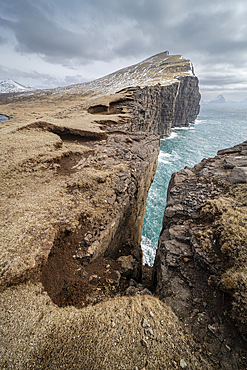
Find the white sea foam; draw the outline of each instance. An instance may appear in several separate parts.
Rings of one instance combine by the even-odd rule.
[[[158,157],[158,161],[165,164],[169,164],[170,161],[169,160],[170,157],[172,157],[172,154],[163,152],[164,151],[160,151],[160,153]]]
[[[195,125],[200,124],[204,122],[204,120],[201,120],[197,119],[194,121],[196,122],[190,125]]]
[[[176,132],[172,131],[170,136],[168,137],[160,139],[162,140],[168,140],[176,138],[178,135]]]
[[[172,154],[168,153],[165,152],[161,150],[159,154],[159,158],[168,158],[172,156]]]
[[[145,264],[152,265],[155,257],[156,251],[153,245],[151,240],[147,237],[146,236],[142,236],[141,241],[141,246],[143,253],[143,264]]]
[[[191,126],[188,126],[184,127],[179,127],[173,128],[174,131],[181,130],[190,130],[191,128]]]

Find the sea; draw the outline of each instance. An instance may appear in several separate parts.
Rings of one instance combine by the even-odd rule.
[[[202,104],[196,122],[188,127],[172,129],[171,136],[161,140],[161,144],[160,153],[158,159],[158,165],[155,177],[148,194],[141,242],[143,253],[143,263],[152,266],[154,262],[155,255],[158,244],[158,240],[162,225],[162,221],[166,203],[167,190],[171,175],[187,166],[192,167],[203,159],[216,156],[218,150],[233,146],[247,140],[247,104],[241,103],[228,103],[222,104]]]

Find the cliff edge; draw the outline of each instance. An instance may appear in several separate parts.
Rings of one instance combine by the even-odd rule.
[[[156,170],[161,136],[169,135],[172,126],[187,125],[195,119],[198,112],[200,97],[197,78],[193,74],[190,62],[180,56],[170,56],[165,52],[93,82],[58,89],[15,94],[0,95],[0,111],[10,119],[1,123],[0,153],[1,159],[1,234],[0,261],[1,315],[4,324],[1,328],[1,364],[4,369],[47,369],[61,367],[72,369],[100,368],[104,369],[130,368],[147,366],[172,368],[179,363],[189,368],[204,365],[211,369],[210,361],[199,354],[195,355],[195,344],[168,307],[151,296],[151,292],[142,283],[142,254],[140,242],[147,194]],[[138,296],[126,298],[121,296],[130,295],[138,291]],[[179,349],[184,344],[182,351],[174,350],[174,342]],[[151,355],[157,352],[159,356]]]
[[[160,142],[159,135],[169,135],[181,101],[187,101],[187,105],[181,103],[181,109],[186,117],[183,122],[184,126],[194,119],[198,110],[200,97],[197,78],[191,72],[190,62],[178,56],[170,56],[166,53],[161,53],[140,63],[93,82],[56,90],[1,96],[0,110],[11,119],[3,122],[1,132],[1,208],[2,234],[0,255],[1,267],[1,289],[41,274],[44,267],[57,253],[60,257],[52,265],[52,271],[63,265],[62,257],[71,259],[71,270],[79,269],[80,264],[89,262],[103,255],[117,258],[123,246],[128,245],[133,248],[140,243],[147,193],[155,173]],[[141,262],[140,251],[133,258]],[[53,113],[47,116],[47,110]]]
[[[218,152],[215,158],[206,159],[192,168],[186,168],[172,175],[167,192],[167,204],[163,221],[163,226],[154,265],[153,275],[156,295],[164,302],[173,308],[174,312],[182,319],[210,354],[211,358],[223,369],[246,369],[247,311],[247,266],[246,262],[247,234],[247,141],[241,144]]]

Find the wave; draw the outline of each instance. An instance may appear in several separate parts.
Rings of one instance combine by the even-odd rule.
[[[165,152],[161,150],[158,157],[161,158],[168,158],[172,156],[172,154],[168,153]]]
[[[192,124],[192,126],[201,124],[208,123],[208,121],[204,119],[196,119],[194,123],[190,123],[191,126]]]
[[[155,257],[156,251],[151,240],[147,237],[146,236],[142,236],[141,241],[141,246],[143,253],[143,264],[147,264],[152,265]]]
[[[170,162],[169,158],[173,157],[172,156],[172,154],[163,152],[164,151],[160,151],[160,153],[158,157],[158,162],[164,163],[165,164],[169,164]]]
[[[182,130],[189,130],[192,128],[189,126],[190,127],[186,126],[184,127],[178,127],[171,129],[173,130],[177,130],[175,131]]]
[[[165,138],[161,138],[162,142],[164,140],[168,140],[176,138],[178,135],[178,134],[173,131],[172,131],[170,136]]]

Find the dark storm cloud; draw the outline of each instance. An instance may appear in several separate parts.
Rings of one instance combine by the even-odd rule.
[[[26,1],[19,0],[17,8],[21,8],[18,14],[16,7],[13,13],[9,7],[8,10],[14,20],[4,18],[0,18],[0,25],[1,25],[14,33],[17,43],[16,50],[21,53],[32,53],[37,54],[47,59],[51,62],[58,63],[66,63],[67,60],[79,59],[83,62],[96,59],[103,60],[107,58],[106,51],[107,48],[101,46],[106,42],[101,35],[94,29],[89,30],[81,28],[80,33],[73,32],[65,28],[61,25],[51,19],[47,9],[45,11]],[[13,0],[11,4],[15,3]],[[23,4],[26,6],[19,6]]]
[[[0,35],[0,45],[3,44],[5,44],[7,42],[6,38],[5,38]]]
[[[216,76],[212,78],[213,77],[204,77],[200,79],[200,82],[204,84],[202,85],[211,85],[209,86],[216,85],[224,85],[241,84],[245,82],[245,81],[243,78],[237,77],[237,79],[235,75],[230,75],[232,76]]]
[[[0,5],[0,26],[5,31],[4,38],[8,32],[9,38],[8,42],[14,44],[17,52],[25,55],[34,54],[51,63],[58,64],[72,68],[97,61],[105,61],[110,62],[119,58],[128,60],[132,59],[139,60],[168,49],[172,54],[180,54],[191,59],[195,65],[196,70],[204,71],[214,71],[221,74],[225,73],[238,75],[237,69],[246,71],[247,49],[247,9],[246,0],[206,0],[202,2],[197,0],[94,0],[36,0],[8,0]],[[221,77],[217,82],[218,86],[230,85]],[[201,85],[210,82],[203,77]],[[5,41],[0,39],[0,43]]]
[[[238,32],[240,25],[236,22],[239,15],[236,5],[240,4],[240,12],[243,1],[236,1],[233,8],[232,1],[205,1],[201,4],[194,0],[179,0],[175,1],[153,0],[117,0],[85,0],[68,2],[55,0],[51,2],[22,0],[8,0],[7,5],[3,6],[0,24],[13,32],[17,41],[17,50],[22,53],[35,53],[47,58],[50,62],[59,63],[71,60],[78,60],[83,63],[99,60],[110,60],[119,56],[135,56],[153,53],[167,49],[171,49],[180,53],[189,53],[194,50],[214,54],[215,58],[225,53],[230,56],[234,52],[247,52],[247,31],[245,27],[238,40],[232,36]]]

